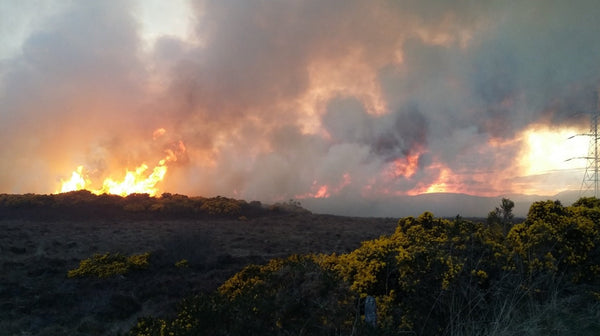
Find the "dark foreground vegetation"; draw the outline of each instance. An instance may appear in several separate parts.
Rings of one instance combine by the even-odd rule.
[[[76,305],[78,293],[99,303],[91,303],[76,317],[79,322],[68,328],[66,320],[45,321],[45,328],[29,328],[33,334],[60,332],[71,334],[184,335],[600,335],[600,199],[583,198],[568,207],[556,201],[535,202],[523,222],[513,223],[511,202],[506,200],[484,221],[436,218],[430,212],[397,220],[349,219],[341,217],[313,215],[302,211],[293,201],[274,208],[253,205],[249,209],[257,212],[243,212],[245,202],[219,198],[217,203],[238,203],[240,209],[228,219],[224,213],[201,210],[204,203],[182,207],[187,217],[195,213],[202,220],[188,223],[190,227],[202,227],[202,232],[229,227],[211,238],[197,239],[197,235],[188,231],[165,244],[148,243],[129,250],[106,245],[103,253],[90,253],[75,260],[61,261],[45,256],[44,261],[58,263],[62,273],[53,278],[55,287],[65,287],[52,300],[65,299]],[[261,253],[240,253],[240,245],[231,245],[235,230],[243,230],[243,238],[262,237],[252,246],[263,248]],[[376,323],[365,322],[365,300],[376,301]],[[352,244],[340,244],[345,231],[355,231],[361,226],[366,229],[359,235],[352,235]],[[2,304],[34,314],[35,308],[9,301]],[[145,198],[145,211],[166,200]],[[0,321],[4,329],[18,335],[15,324]],[[198,280],[206,274],[213,274],[214,286]],[[123,206],[111,214],[126,216],[130,213]],[[20,247],[10,246],[11,254],[27,254]],[[25,210],[3,212],[12,216],[27,214]],[[4,287],[15,291],[28,289],[4,283]],[[216,250],[230,252],[209,257]],[[0,204],[6,209],[8,194]],[[169,222],[166,233],[177,226]],[[130,330],[109,326],[118,323]],[[218,245],[219,238],[230,245]],[[118,226],[115,235],[126,228]],[[5,261],[4,270],[13,265]],[[174,298],[180,298],[173,310]],[[210,221],[211,216],[224,219]]]
[[[532,204],[525,222],[513,226],[504,234],[504,225],[495,225],[491,213],[491,225],[467,221],[458,217],[453,220],[440,219],[427,212],[418,217],[400,219],[394,234],[365,242],[356,250],[343,255],[294,255],[284,259],[273,260],[262,266],[250,265],[229,279],[215,293],[191,297],[181,302],[176,316],[169,318],[144,318],[131,330],[130,335],[404,335],[600,335],[600,201],[587,197],[566,208],[553,200]],[[365,324],[362,307],[367,296],[375,297],[377,305],[377,321],[375,325]]]
[[[160,197],[151,197],[147,194],[131,194],[125,197],[115,195],[103,194],[98,196],[86,190],[65,193],[45,195],[39,194],[0,194],[0,219],[28,219],[57,220],[61,219],[78,220],[101,219],[151,219],[222,218],[255,217],[281,211],[306,211],[292,201],[265,207],[258,201],[249,202],[219,196],[211,198],[197,197],[189,197],[184,195],[165,193]]]
[[[136,195],[125,198],[111,197],[117,205],[112,211],[92,203],[104,197],[78,192],[64,195],[2,195],[2,199],[11,201],[9,206],[0,206],[0,322],[0,335],[30,336],[37,335],[123,335],[135,325],[139,316],[174,316],[178,301],[195,294],[211,293],[229,278],[250,264],[266,264],[270,259],[287,257],[294,254],[325,253],[345,254],[359,246],[360,242],[393,232],[397,218],[357,218],[312,214],[293,202],[265,206],[261,205],[257,216],[245,211],[229,215],[204,213],[200,201],[211,198],[197,198],[195,215],[153,216],[123,208],[135,197],[153,203],[167,202],[170,195],[163,199]],[[49,209],[34,204],[30,209],[22,203],[41,198],[51,204],[61,197],[69,197],[73,204]],[[216,197],[213,204],[259,204]],[[81,210],[85,205],[78,201],[81,197],[89,198],[91,213]],[[53,215],[47,219],[41,215],[45,212]],[[9,207],[20,207],[16,212]]]

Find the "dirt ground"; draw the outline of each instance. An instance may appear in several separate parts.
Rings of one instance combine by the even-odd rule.
[[[250,263],[263,263],[272,258],[305,253],[346,253],[358,247],[360,242],[392,233],[398,221],[394,218],[354,218],[303,213],[299,214],[272,215],[246,220],[172,220],[119,221],[103,220],[86,222],[80,221],[57,221],[4,220],[0,222],[0,335],[120,335],[134,325],[139,316],[165,316],[172,313],[177,301],[196,292],[214,290],[224,281]],[[80,260],[105,252],[131,254],[151,252],[149,269],[107,279],[67,278],[67,271],[78,267]],[[183,259],[188,260],[189,268],[175,267],[175,263]]]

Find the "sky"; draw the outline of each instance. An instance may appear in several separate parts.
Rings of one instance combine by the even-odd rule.
[[[107,177],[118,179],[142,164],[169,168],[157,187],[163,192],[208,196],[224,196],[270,203],[294,199],[310,205],[322,199],[320,211],[372,215],[388,213],[398,199],[430,193],[458,193],[475,196],[498,197],[517,194],[551,196],[566,190],[579,190],[584,172],[585,160],[565,160],[587,155],[588,136],[568,137],[589,131],[590,113],[597,110],[597,92],[600,82],[600,7],[596,1],[465,1],[367,0],[119,1],[0,1],[0,178],[0,193],[55,193],[80,165],[87,179],[99,185]]]

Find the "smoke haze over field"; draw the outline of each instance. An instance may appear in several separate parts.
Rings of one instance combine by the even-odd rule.
[[[291,199],[325,198],[338,213],[353,203],[377,204],[378,200],[430,192],[464,193],[483,197],[520,193],[550,195],[579,186],[583,172],[555,166],[531,170],[537,147],[530,144],[534,132],[585,132],[597,102],[596,91],[600,82],[600,7],[596,1],[525,1],[521,2],[292,0],[286,1],[172,1],[168,7],[158,1],[41,1],[35,4],[5,1],[0,4],[0,33],[0,193],[53,193],[78,165],[86,166],[90,179],[98,181],[145,163],[152,165],[182,143],[187,151],[171,163],[160,190],[191,195],[219,195],[270,202]],[[557,161],[576,155],[583,149],[572,144]],[[164,128],[159,137],[152,132]]]

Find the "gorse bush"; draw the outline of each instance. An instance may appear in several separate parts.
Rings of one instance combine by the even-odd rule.
[[[182,259],[174,263],[175,267],[180,268],[187,268],[189,267],[189,263],[187,259]]]
[[[121,218],[135,219],[186,218],[202,218],[211,217],[235,219],[244,216],[246,219],[261,216],[274,211],[262,206],[258,201],[248,202],[220,196],[210,198],[198,197],[190,197],[183,195],[165,193],[160,197],[151,197],[147,194],[134,193],[124,197],[109,194],[95,195],[86,190],[80,190],[64,193],[49,195],[26,194],[22,195],[0,194],[0,219],[9,218],[24,218],[44,220],[69,219],[84,219]],[[291,212],[297,209],[286,209]]]
[[[324,257],[309,255],[305,256],[293,255],[286,259],[274,259],[264,266],[250,265],[224,283],[219,289],[219,294],[224,297],[231,308],[232,316],[242,319],[239,325],[231,330],[236,334],[250,334],[255,335],[300,333],[309,335],[320,334],[331,334],[343,331],[349,332],[352,327],[351,321],[354,315],[355,297],[336,272],[323,261]]]
[[[177,317],[173,319],[143,318],[129,335],[372,335],[504,335],[525,334],[534,335],[557,334],[599,335],[600,328],[600,200],[583,198],[568,208],[554,201],[537,202],[532,205],[524,222],[512,226],[506,234],[495,225],[467,221],[457,216],[454,220],[436,218],[427,211],[420,216],[400,219],[394,234],[365,242],[354,251],[341,255],[295,255],[285,259],[275,259],[264,265],[249,265],[224,283],[215,293],[189,298],[181,303]],[[363,304],[367,296],[375,297],[377,305],[377,325],[374,329],[365,324]]]
[[[421,334],[437,334],[442,333],[452,317],[449,310],[464,306],[482,311],[486,308],[478,299],[489,285],[490,278],[498,273],[498,266],[494,259],[495,253],[498,249],[489,230],[482,224],[477,224],[457,218],[453,221],[436,218],[431,213],[427,212],[416,218],[409,217],[400,220],[394,235],[364,242],[360,248],[348,254],[340,256],[336,268],[345,280],[349,281],[352,289],[362,296],[370,295],[375,297],[380,304],[380,325],[387,329],[392,329],[399,332],[413,330]]]
[[[237,216],[241,213],[243,201],[239,201],[223,197],[218,196],[218,197],[207,199],[205,199],[203,203],[200,207],[200,210],[210,215],[225,216]]]
[[[273,259],[265,266],[250,265],[227,281],[213,295],[196,295],[181,302],[176,318],[169,320],[150,318],[141,319],[131,331],[130,335],[287,335],[292,334],[321,335],[350,334],[352,329],[361,327],[356,320],[356,295],[352,293],[336,272],[327,265],[327,257],[310,255],[305,256],[293,255],[286,259]]]
[[[149,263],[148,259],[151,253],[132,255],[128,257],[118,253],[113,254],[109,253],[103,254],[96,254],[92,257],[87,259],[81,260],[78,268],[68,271],[67,275],[69,278],[80,277],[90,277],[105,278],[117,275],[123,275],[132,270],[148,268]]]
[[[541,274],[554,273],[569,277],[573,282],[584,281],[592,281],[600,275],[599,253],[600,236],[599,232],[600,226],[600,208],[597,203],[583,199],[569,207],[564,207],[557,201],[538,202],[532,205],[525,222],[515,226],[508,236],[508,242],[515,261],[515,267],[521,267],[531,278]]]

